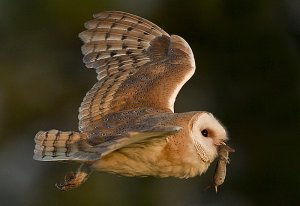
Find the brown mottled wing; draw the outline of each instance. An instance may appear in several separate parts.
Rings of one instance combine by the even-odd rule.
[[[125,147],[136,147],[140,142],[144,142],[150,139],[156,138],[160,138],[177,133],[182,127],[178,124],[177,120],[181,120],[183,116],[169,112],[170,113],[162,113],[158,110],[148,109],[136,109],[138,110],[124,111],[108,114],[103,121],[97,122],[97,125],[91,125],[95,128],[92,132],[88,132],[88,143],[91,147],[92,150],[87,154],[85,151],[77,153],[76,158],[88,160],[92,161],[100,158],[118,149]]]
[[[113,112],[143,107],[155,108],[167,111],[173,111],[173,105],[177,94],[182,86],[193,74],[195,67],[192,51],[188,45],[182,38],[175,35],[170,36],[159,27],[147,20],[137,16],[122,12],[114,11],[112,12],[104,12],[94,15],[94,19],[85,24],[86,30],[79,35],[83,41],[82,52],[85,55],[83,60],[87,67],[96,69],[98,82],[93,87],[87,94],[84,99],[79,110],[79,129],[85,132],[93,130],[89,125],[98,121],[106,115]]]
[[[81,159],[85,158],[85,159],[90,161],[92,160],[96,160],[116,150],[136,143],[141,142],[147,139],[164,137],[170,135],[177,133],[181,128],[182,127],[176,126],[169,126],[171,127],[160,128],[156,128],[150,129],[146,131],[136,131],[129,132],[121,136],[119,136],[105,137],[109,139],[109,140],[97,143],[97,140],[101,139],[101,137],[97,137],[89,142],[94,144],[93,150],[96,151],[96,154],[101,154],[101,156],[97,155],[93,155],[82,152],[77,154],[76,157],[78,157]]]

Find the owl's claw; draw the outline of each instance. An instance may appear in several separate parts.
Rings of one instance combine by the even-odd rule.
[[[91,172],[91,171],[87,165],[83,164],[82,164],[76,173],[72,172],[70,172],[67,174],[66,175],[63,183],[57,183],[55,184],[56,188],[60,190],[61,191],[67,191],[71,189],[77,188],[79,186],[87,180],[89,175]]]
[[[82,184],[82,183],[86,181],[87,177],[87,174],[82,172],[78,172],[74,174],[73,172],[71,173],[66,175],[65,177],[65,181],[62,183],[58,183],[54,185],[58,188],[58,189],[62,191],[66,191],[77,187]]]
[[[72,171],[68,173],[65,175],[64,181],[66,182],[70,182],[73,178],[74,179],[76,174]]]

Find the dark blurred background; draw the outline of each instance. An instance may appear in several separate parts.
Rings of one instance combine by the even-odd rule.
[[[300,205],[300,162],[299,157],[300,115],[300,1],[258,0],[205,0],[191,1],[169,0],[84,0],[42,0],[0,0],[0,163],[0,205],[150,205]],[[49,162],[38,162],[32,160],[34,144],[33,139],[37,131],[55,128],[62,130],[77,130],[77,111],[83,97],[96,81],[96,76],[93,70],[84,68],[80,51],[81,42],[77,36],[83,29],[83,23],[91,18],[92,14],[105,10],[120,10],[139,15],[154,22],[171,34],[177,34],[185,38],[194,51],[197,68],[195,75],[184,87],[178,97],[175,107],[176,112],[196,110],[207,110],[215,114],[227,127],[231,138],[230,145],[237,150],[231,157],[227,179],[217,195],[211,190],[203,191],[211,181],[214,167],[211,167],[205,175],[187,180],[150,178],[130,178],[101,173],[94,173],[87,182],[78,189],[68,192],[58,192],[54,186],[55,182],[62,181],[66,171],[75,170],[78,165]]]

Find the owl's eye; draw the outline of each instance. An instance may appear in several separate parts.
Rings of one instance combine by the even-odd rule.
[[[204,137],[208,137],[208,131],[205,129],[201,131],[201,132]]]

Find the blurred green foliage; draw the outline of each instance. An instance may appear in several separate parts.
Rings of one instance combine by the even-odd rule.
[[[150,0],[102,0],[70,1],[46,0],[42,1],[0,0],[0,37],[0,160],[2,164],[0,171],[0,205],[187,205],[299,205],[300,183],[300,169],[298,157],[300,129],[300,3],[296,0],[285,1],[273,0],[212,0],[208,1]],[[84,69],[80,49],[81,43],[76,35],[83,30],[83,23],[91,18],[92,14],[104,10],[122,10],[142,16],[154,22],[171,34],[177,34],[185,38],[192,48],[196,59],[197,71],[178,96],[175,108],[177,112],[196,110],[207,110],[215,114],[227,127],[231,138],[230,144],[237,150],[232,156],[228,176],[219,194],[203,190],[211,181],[213,167],[203,176],[187,180],[148,178],[127,178],[108,174],[94,173],[87,183],[76,190],[65,193],[57,191],[54,187],[54,183],[62,179],[66,171],[75,170],[77,165],[68,164],[36,162],[32,160],[35,133],[42,129],[77,130],[77,111],[83,97],[96,81],[96,76],[92,70]]]

